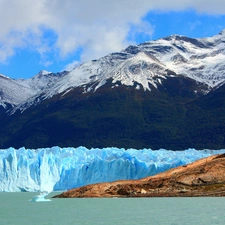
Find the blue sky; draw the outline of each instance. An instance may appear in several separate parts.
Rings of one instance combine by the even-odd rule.
[[[4,20],[0,20],[0,73],[15,79],[22,78],[28,78],[35,75],[41,70],[46,70],[54,72],[59,72],[65,70],[69,70],[80,63],[101,57],[111,52],[119,51],[131,44],[137,44],[146,41],[156,39],[174,34],[178,34],[197,38],[211,36],[215,35],[225,28],[225,2],[221,0],[206,1],[200,0],[185,0],[181,1],[175,0],[154,0],[150,1],[144,0],[137,1],[131,0],[115,1],[100,0],[78,1],[68,0],[40,0],[37,2],[30,0],[0,0],[0,12]]]

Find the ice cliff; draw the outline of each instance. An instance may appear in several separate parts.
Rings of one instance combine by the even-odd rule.
[[[165,171],[171,168],[190,163],[198,159],[219,153],[224,153],[225,150],[205,150],[199,151],[194,149],[190,149],[183,151],[170,151],[162,149],[155,151],[148,149],[139,150],[131,149],[106,148],[102,149],[86,149],[85,147],[73,148],[67,148],[53,147],[48,148],[33,150],[23,148],[17,149],[11,148],[4,150],[0,150],[0,191],[12,192],[17,191],[36,191],[47,192],[59,190],[67,190],[76,187],[99,182],[112,181],[124,179],[138,179]]]

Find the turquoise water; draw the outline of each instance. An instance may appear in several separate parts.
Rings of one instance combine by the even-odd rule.
[[[225,202],[225,198],[221,197],[193,198],[134,198],[130,199],[112,198],[108,199],[104,198],[100,199],[51,199],[51,201],[45,202],[32,202],[28,201],[37,193],[0,193],[0,225],[72,225],[76,224],[87,225],[123,225],[127,224],[132,225],[186,225],[210,225],[225,224],[225,215],[224,210]]]

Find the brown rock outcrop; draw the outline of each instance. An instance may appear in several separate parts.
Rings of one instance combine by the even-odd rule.
[[[67,191],[54,197],[63,198],[71,198],[94,197],[152,197],[175,196],[225,196],[225,154],[220,154],[205,158],[184,166],[181,166],[153,176],[138,180],[124,180],[112,182],[108,182],[89,185]]]

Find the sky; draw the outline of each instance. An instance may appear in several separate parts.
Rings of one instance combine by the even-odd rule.
[[[93,59],[97,59],[110,53],[120,51],[128,46],[132,44],[138,44],[147,41],[153,40],[175,34],[197,38],[213,36],[225,29],[225,0],[219,0],[126,0],[40,0],[36,1],[32,0],[0,0],[0,13],[1,17],[0,24],[0,73],[15,79],[26,79],[36,75],[39,71],[44,70],[55,72],[60,72],[66,70],[70,70],[81,63],[89,61]]]

